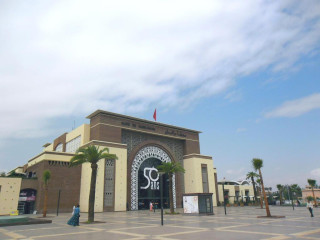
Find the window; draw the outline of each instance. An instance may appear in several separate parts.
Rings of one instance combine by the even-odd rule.
[[[58,152],[62,152],[63,150],[63,144],[61,143],[56,146],[56,150],[54,151]]]
[[[66,152],[73,153],[75,153],[78,148],[80,147],[81,143],[81,135],[73,139],[66,143]]]
[[[206,164],[202,164],[201,166],[202,176],[203,189],[203,193],[209,193],[208,178],[207,170],[207,166]]]

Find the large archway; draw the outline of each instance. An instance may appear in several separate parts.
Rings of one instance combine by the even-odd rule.
[[[141,196],[141,191],[146,190],[159,191],[158,184],[159,176],[155,167],[162,162],[173,162],[169,156],[165,151],[158,147],[154,146],[146,146],[139,150],[135,156],[132,164],[131,171],[131,210],[139,210],[139,192]],[[175,175],[173,175],[173,185],[172,183],[173,196],[174,208],[176,208],[176,202],[175,179]],[[139,169],[140,171],[140,176],[142,171],[146,181],[142,184],[139,184]],[[141,176],[140,179],[141,182]]]

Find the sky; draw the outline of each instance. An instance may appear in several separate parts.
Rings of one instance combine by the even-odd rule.
[[[74,0],[54,1],[10,1],[0,0],[0,84],[1,88],[0,121],[0,171],[8,171],[25,164],[28,160],[42,151],[42,145],[84,123],[88,123],[86,116],[99,109],[151,120],[156,107],[158,122],[202,131],[200,138],[201,155],[211,155],[218,172],[218,179],[240,180],[245,178],[246,173],[253,171],[251,158],[261,158],[264,162],[263,173],[265,185],[273,187],[277,184],[298,184],[304,188],[309,177],[320,181],[320,0],[285,0],[281,1],[257,0],[188,1],[184,0],[88,1]]]

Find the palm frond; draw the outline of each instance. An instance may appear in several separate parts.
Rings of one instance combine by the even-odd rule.
[[[256,171],[262,168],[263,166],[263,160],[258,158],[254,158],[253,157],[252,162],[253,167]]]
[[[45,170],[43,173],[43,180],[45,184],[46,186],[48,182],[51,177],[51,172],[49,170]]]

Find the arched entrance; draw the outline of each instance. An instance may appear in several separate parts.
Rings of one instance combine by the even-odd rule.
[[[134,158],[131,169],[131,210],[143,209],[147,208],[150,201],[154,202],[158,202],[160,198],[159,181],[159,176],[156,167],[163,162],[170,162],[172,161],[169,156],[165,151],[158,147],[154,146],[146,146],[138,151]],[[173,194],[174,208],[176,208],[176,202],[175,179],[175,174],[173,177],[173,185],[172,183]],[[168,196],[168,184],[164,184],[164,197]]]
[[[26,188],[28,189],[23,189],[20,191],[19,198],[18,206],[19,214],[32,214],[35,209],[35,204],[37,191],[34,189]]]

